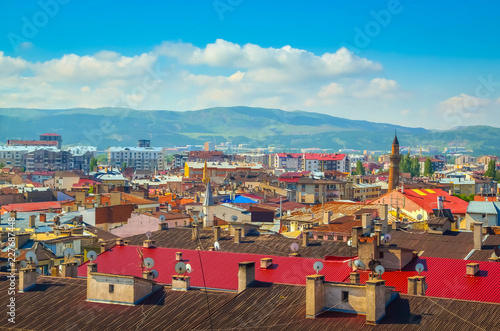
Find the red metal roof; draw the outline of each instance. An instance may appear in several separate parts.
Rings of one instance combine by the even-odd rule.
[[[61,136],[59,134],[53,133],[46,133],[44,134],[40,135],[42,136]]]
[[[327,154],[311,153],[307,153],[309,154],[305,154],[305,159],[307,160],[311,160],[330,161],[339,161],[344,159],[346,155],[344,154]]]
[[[468,202],[456,197],[452,196],[446,192],[440,189],[431,189],[404,189],[404,196],[410,199],[414,202],[420,206],[429,213],[432,213],[432,209],[437,209],[437,197],[442,195],[445,199],[442,206],[446,209],[450,209],[452,213],[459,214],[465,214],[467,210],[468,206]]]
[[[21,212],[42,211],[47,210],[50,208],[57,209],[61,209],[61,205],[60,202],[50,201],[46,202],[38,202],[24,203],[12,204],[4,205],[2,208],[8,212],[13,211]]]
[[[88,179],[78,179],[80,180],[76,183],[72,185],[72,188],[77,188],[88,187],[101,183]]]
[[[416,263],[422,263],[425,268],[421,276],[426,276],[426,281],[428,285],[427,295],[433,297],[451,298],[476,301],[500,303],[500,263],[492,262],[480,262],[480,273],[475,277],[466,276],[466,264],[475,261],[435,258],[417,258],[400,271],[388,271],[383,274],[382,279],[386,280],[386,285],[393,286],[402,293],[407,293],[407,278],[417,275],[414,267]],[[286,284],[304,285],[307,275],[314,274],[313,265],[317,259],[250,254],[233,253],[217,251],[200,251],[207,287],[220,289],[237,290],[238,262],[251,261],[256,261],[256,281]],[[175,272],[175,252],[183,251],[183,261],[192,265],[191,285],[195,287],[204,287],[203,282],[198,251],[181,249],[165,248],[142,248],[145,257],[152,257],[155,261],[154,269],[159,272],[158,283],[171,284],[171,277]],[[116,246],[97,257],[98,272],[117,274],[141,276],[140,261],[136,246]],[[343,258],[337,258],[332,262],[324,263],[323,273],[326,281],[348,281],[351,270],[345,262],[340,262]],[[266,257],[273,257],[273,268],[260,270],[260,259]],[[86,264],[82,264],[77,272],[80,277],[86,277]],[[367,282],[368,272],[361,272],[361,283]]]

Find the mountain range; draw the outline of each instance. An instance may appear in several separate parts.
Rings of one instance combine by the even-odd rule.
[[[135,146],[138,139],[150,139],[152,146],[174,147],[190,144],[202,144],[207,141],[223,142],[230,141],[233,145],[244,144],[254,147],[276,146],[282,149],[315,147],[323,149],[337,150],[341,148],[348,148],[362,150],[388,150],[396,130],[401,146],[436,146],[441,149],[447,146],[460,145],[473,150],[475,155],[484,154],[500,154],[500,128],[485,126],[459,127],[444,131],[432,130],[341,118],[318,113],[237,106],[239,107],[221,107],[189,111],[147,111],[122,108],[101,108],[95,109],[81,108],[49,110],[45,109],[0,108],[0,142],[5,143],[9,139],[31,140],[46,132],[53,132],[62,135],[64,145],[93,145],[103,150],[109,146]]]

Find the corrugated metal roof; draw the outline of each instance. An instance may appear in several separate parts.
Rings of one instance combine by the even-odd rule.
[[[498,203],[482,201],[470,201],[467,209],[467,213],[487,214],[494,215],[498,215],[498,211],[496,207],[495,206],[496,203],[500,208],[500,204]]]

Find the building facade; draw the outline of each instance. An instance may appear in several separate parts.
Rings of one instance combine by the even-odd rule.
[[[116,167],[120,167],[126,163],[127,167],[132,167],[141,170],[164,170],[164,157],[161,148],[143,147],[110,147],[108,150],[108,159],[109,165]]]

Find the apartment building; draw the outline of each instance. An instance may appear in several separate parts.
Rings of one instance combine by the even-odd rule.
[[[340,154],[336,153],[332,154],[318,153],[276,153],[274,157],[273,167],[281,169],[286,169],[296,171],[303,171],[322,172],[332,170],[343,172],[350,172],[350,157],[346,154]]]
[[[31,151],[22,155],[22,163],[26,171],[33,171],[56,170],[70,170],[70,165],[71,153],[55,149],[44,148]]]
[[[162,148],[144,147],[110,147],[108,150],[108,160],[110,166],[120,167],[126,163],[128,167],[132,167],[141,170],[164,170],[164,158]]]
[[[97,158],[97,148],[93,146],[78,146],[76,147],[72,147],[68,148],[68,152],[72,154],[70,161],[70,169],[75,170],[82,170],[86,172],[91,171],[90,166],[90,160],[93,158]]]
[[[0,146],[0,162],[9,167],[15,167],[22,168],[23,164],[23,155],[33,150],[35,147],[22,146],[18,146],[13,145],[9,146]]]

